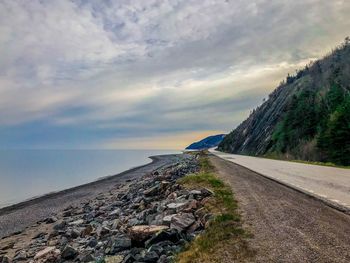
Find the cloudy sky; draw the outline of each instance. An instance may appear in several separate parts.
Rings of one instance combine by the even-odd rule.
[[[47,0],[0,0],[0,148],[179,148],[206,135],[230,131],[248,115],[249,111],[261,102],[289,72],[293,72],[309,61],[323,56],[350,34],[350,0],[135,0]]]

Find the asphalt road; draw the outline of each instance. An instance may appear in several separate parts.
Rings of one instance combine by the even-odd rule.
[[[246,156],[241,155],[229,154],[211,150],[211,152],[219,157],[231,162],[238,164],[258,173],[294,188],[300,190],[318,198],[333,206],[334,206],[350,214],[350,169],[337,168],[299,163]]]
[[[318,200],[286,186],[269,179],[241,166],[212,155],[210,159],[215,167],[219,176],[232,187],[236,199],[243,219],[244,227],[253,236],[247,240],[250,247],[256,251],[255,257],[236,262],[255,262],[316,263],[350,263],[350,216],[331,207]]]

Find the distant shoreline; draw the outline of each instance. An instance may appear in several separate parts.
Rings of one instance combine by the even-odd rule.
[[[102,192],[108,191],[116,185],[142,176],[147,173],[153,170],[173,162],[177,155],[173,154],[168,155],[150,156],[151,162],[143,165],[132,168],[118,174],[109,176],[84,184],[63,190],[47,194],[5,207],[0,208],[0,238],[21,230],[37,222],[55,214],[70,205],[81,203],[82,201],[92,199]]]

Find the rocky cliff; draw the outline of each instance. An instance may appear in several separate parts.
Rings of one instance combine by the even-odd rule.
[[[320,161],[327,161],[350,166],[350,41],[347,37],[345,42],[321,60],[311,63],[294,75],[290,75],[272,92],[264,103],[252,111],[249,117],[223,139],[217,149],[227,152],[251,155],[273,155],[281,158]]]

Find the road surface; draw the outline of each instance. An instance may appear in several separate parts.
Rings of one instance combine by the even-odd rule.
[[[210,159],[217,171],[218,176],[231,186],[241,212],[244,225],[242,226],[253,236],[247,240],[250,247],[256,252],[255,257],[236,262],[252,262],[305,263],[350,263],[350,216],[331,207],[318,200],[286,186],[269,179],[239,165],[211,155]]]
[[[287,185],[320,199],[333,206],[345,212],[350,213],[350,169],[346,169],[307,164],[292,162],[276,160],[224,153],[213,150],[209,150],[214,154],[223,159],[233,162],[265,176]]]

